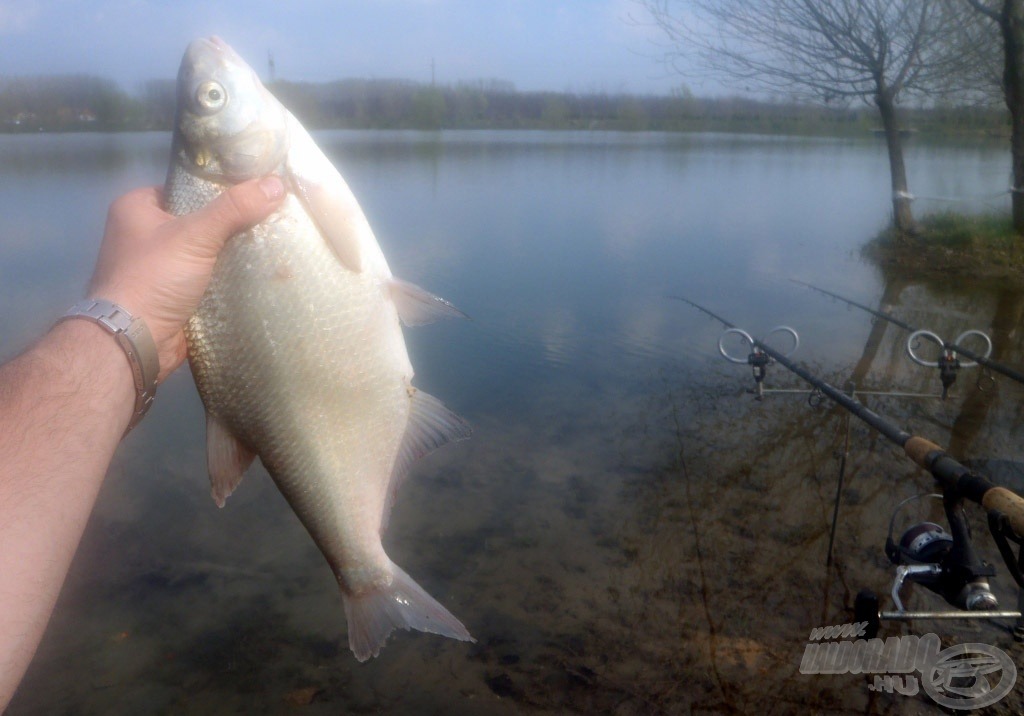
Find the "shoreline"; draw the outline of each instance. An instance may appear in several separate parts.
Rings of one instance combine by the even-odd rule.
[[[979,280],[1012,288],[1024,288],[1024,236],[1017,236],[1011,228],[1008,214],[1000,213],[977,215],[943,212],[922,217],[919,221],[920,234],[912,237],[896,237],[892,229],[886,228],[860,248],[860,255],[887,273],[897,269],[903,277],[928,283],[953,278]]]

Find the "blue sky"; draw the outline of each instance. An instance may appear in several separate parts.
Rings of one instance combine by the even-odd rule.
[[[249,0],[245,2],[218,2],[214,0],[0,0],[0,75],[87,73],[113,78],[129,91],[148,78],[173,78],[183,50],[193,37],[218,33],[264,75],[268,51],[273,53],[279,79],[315,81],[352,77],[399,78],[430,81],[432,60],[439,83],[492,78],[513,81],[520,90],[589,91],[665,94],[682,83],[657,61],[659,33],[635,21],[644,15],[632,0]]]

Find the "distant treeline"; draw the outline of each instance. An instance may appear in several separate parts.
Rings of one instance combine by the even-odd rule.
[[[862,134],[875,128],[877,111],[868,107],[829,107],[737,97],[700,99],[684,88],[672,96],[641,96],[625,94],[517,91],[510,82],[486,81],[438,86],[401,80],[352,80],[323,83],[272,82],[269,87],[309,128],[450,129],[586,129],[640,131],[694,131],[703,130],[822,134]],[[0,77],[0,132],[169,130],[173,120],[175,97],[173,81],[150,81],[133,94],[125,93],[113,81],[91,76]],[[1008,135],[1008,115],[1003,108],[966,107],[903,110],[906,127],[925,134]]]

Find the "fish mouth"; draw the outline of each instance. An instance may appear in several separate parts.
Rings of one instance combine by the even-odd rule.
[[[198,38],[192,41],[186,51],[186,61],[194,64],[209,63],[224,64],[230,62],[243,65],[245,64],[230,45],[217,35],[208,37]]]

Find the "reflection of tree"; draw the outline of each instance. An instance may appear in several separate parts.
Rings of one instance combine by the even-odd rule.
[[[883,338],[889,328],[895,328],[888,321],[875,317],[863,352],[851,374],[850,381],[856,386],[862,386],[867,375],[876,357]],[[879,302],[879,311],[888,312],[891,306],[897,303],[900,295],[906,283],[899,280],[888,280],[885,284],[882,296]],[[892,378],[891,365],[886,377]]]
[[[947,341],[953,341],[967,328],[989,331],[993,342],[992,360],[1011,367],[1020,363],[1017,347],[1017,327],[1024,316],[1024,294],[1004,288],[995,295],[960,282],[954,291],[944,286],[912,283],[891,271],[886,271],[878,310],[890,314],[916,327],[926,328]],[[950,428],[947,450],[960,460],[968,457],[975,440],[992,424],[987,418],[998,399],[998,385],[1010,379],[973,368],[961,368],[951,398],[942,407],[949,414],[956,413],[949,424],[936,420],[931,404],[906,404],[906,408],[893,407],[925,420],[934,426]],[[897,390],[934,390],[937,379],[936,370],[920,368],[908,361],[904,347],[908,332],[880,318],[874,322],[861,355],[852,372],[851,381],[861,388],[870,372],[885,371],[886,384]],[[877,364],[878,355],[885,353],[890,359],[881,365]],[[893,312],[892,307],[901,303],[903,309]],[[958,403],[956,394],[966,396]],[[945,438],[935,435],[934,439],[942,442]],[[979,349],[971,343],[964,346]]]
[[[873,557],[880,552],[891,488],[891,473],[877,468],[894,454],[890,449],[864,455],[865,428],[853,426],[854,458],[848,471],[848,488],[836,564],[830,569],[823,568],[832,511],[837,465],[832,458],[846,423],[840,409],[810,409],[802,396],[770,395],[760,403],[736,394],[736,381],[749,382],[749,373],[729,370],[724,380],[682,380],[668,388],[646,412],[642,444],[623,447],[629,456],[644,451],[654,459],[649,468],[635,472],[623,496],[630,515],[615,531],[629,557],[626,589],[617,593],[617,605],[629,631],[628,642],[603,646],[609,666],[593,666],[601,674],[625,657],[622,648],[647,665],[636,681],[651,703],[668,712],[711,711],[730,713],[770,713],[782,702],[797,711],[838,708],[856,690],[863,711],[863,689],[853,689],[845,676],[831,682],[810,684],[797,676],[794,659],[811,627],[846,621],[859,587],[878,584]],[[803,387],[780,368],[768,376],[775,387]],[[651,450],[653,435],[662,435],[657,452]]]
[[[974,442],[985,423],[991,407],[998,400],[1000,384],[999,379],[988,380],[987,373],[967,387],[968,394],[954,423],[948,450],[950,454],[959,459],[966,457],[970,447]],[[1016,291],[1003,290],[999,293],[994,315],[991,322],[991,337],[993,344],[991,359],[998,362],[1013,361],[1012,346],[1014,335],[1024,313],[1024,295]]]

